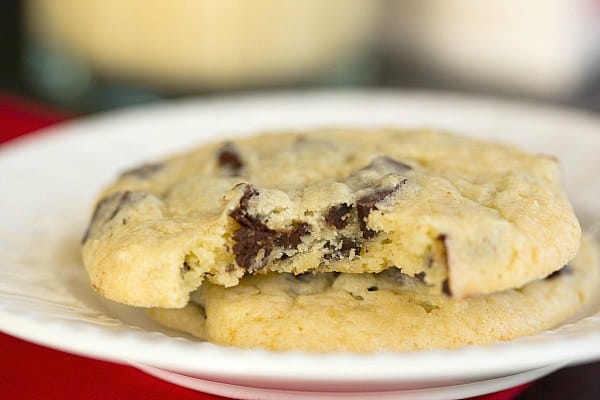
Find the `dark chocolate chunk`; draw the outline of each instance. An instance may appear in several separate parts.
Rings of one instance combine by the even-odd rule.
[[[372,292],[378,291],[380,289],[376,286],[370,286],[372,287],[368,287],[367,290],[367,291]]]
[[[256,263],[256,258],[262,249],[264,252],[263,257],[267,257],[271,252],[273,248],[274,232],[261,230],[258,225],[255,229],[241,226],[236,232],[233,238],[236,242],[233,248],[235,255],[236,263],[241,267],[252,273],[264,267],[263,263]]]
[[[147,197],[149,195],[145,192],[137,191],[127,191],[123,192],[116,193],[119,195],[118,200],[115,207],[113,211],[107,219],[106,222],[107,222],[113,219],[123,207],[130,204],[135,203]]]
[[[112,195],[111,197],[103,199],[97,203],[93,213],[89,224],[83,236],[81,241],[81,245],[85,244],[90,236],[92,227],[97,223],[100,215],[102,211],[111,200]]]
[[[557,278],[564,275],[568,275],[573,273],[574,269],[568,264],[564,265],[564,266],[548,275],[545,279],[549,279],[549,280]]]
[[[147,192],[135,191],[137,192],[127,191],[115,193],[99,201],[94,211],[89,225],[82,239],[81,244],[84,244],[89,238],[94,228],[105,224],[114,218],[125,205],[139,201],[148,196]]]
[[[296,249],[302,241],[302,237],[311,233],[310,226],[304,222],[294,222],[291,229],[279,231],[271,229],[267,226],[258,218],[248,213],[249,200],[254,196],[258,195],[258,191],[251,185],[246,185],[243,196],[240,200],[238,207],[229,214],[240,226],[234,234],[233,238],[235,242],[233,249],[236,259],[237,264],[251,273],[253,273],[264,267],[264,263],[275,246],[279,246],[288,249]],[[262,260],[255,259],[262,250]]]
[[[448,275],[450,275],[450,264],[449,251],[447,243],[448,236],[443,233],[438,235],[437,240],[442,244],[445,264],[447,269]],[[442,292],[449,296],[453,296],[450,287],[449,280],[448,278],[443,281],[442,286]]]
[[[295,140],[294,143],[294,145],[299,145],[304,143],[308,140],[306,136],[307,135],[298,135]]]
[[[247,184],[243,184],[244,186],[244,192],[240,200],[238,207],[232,211],[229,215],[238,222],[241,226],[251,226],[257,224],[263,224],[258,219],[248,214],[249,201],[254,196],[258,195],[258,191],[251,185]]]
[[[340,204],[336,205],[330,207],[325,217],[325,221],[328,225],[333,226],[338,229],[343,229],[347,225],[353,205],[349,205],[345,203]]]
[[[414,277],[420,281],[420,282],[425,283],[425,279],[426,275],[425,272],[420,272],[414,275]]]
[[[447,243],[447,235],[442,233],[438,235],[437,240],[441,243],[443,248],[444,258],[445,265],[449,268],[449,253]]]
[[[356,203],[359,226],[364,239],[371,239],[376,236],[376,232],[367,227],[367,219],[369,215],[373,210],[377,210],[376,204],[382,201],[395,192],[400,186],[400,185],[389,188],[383,188],[377,189],[373,192],[358,199]]]
[[[351,238],[346,237],[342,237],[342,244],[339,250],[340,254],[345,257],[350,257],[352,249],[353,251],[354,249],[354,255],[355,257],[360,255],[361,247],[357,242],[356,240]]]
[[[296,249],[302,242],[302,237],[310,234],[311,232],[310,225],[304,222],[294,222],[291,230],[287,231],[281,231],[277,232],[278,236],[275,241],[275,245],[281,246],[287,249]]]
[[[442,283],[442,292],[448,296],[452,296],[452,295],[449,284],[449,280],[447,279],[445,279]]]
[[[390,169],[397,173],[400,173],[412,170],[412,167],[409,165],[400,161],[394,159],[388,156],[379,156],[371,161],[371,162],[366,168],[372,169],[374,168],[385,167],[386,169]]]
[[[185,274],[190,271],[191,271],[191,268],[187,262],[188,261],[184,261],[182,266],[180,269],[180,275],[183,280]]]
[[[243,162],[241,158],[238,150],[236,146],[232,143],[228,142],[221,147],[218,152],[217,157],[218,166],[225,169],[229,170],[233,175],[238,175],[243,166]]]
[[[347,179],[351,181],[364,174],[365,173],[369,173],[376,172],[381,177],[385,175],[392,174],[400,176],[406,172],[412,170],[411,166],[386,156],[381,156],[375,158],[366,166],[352,173]]]
[[[355,241],[357,240],[347,237],[342,237],[341,242],[336,246],[329,241],[324,244],[324,248],[331,250],[322,257],[326,260],[335,260],[343,258],[349,258],[353,249],[355,257],[359,255],[361,250],[361,246]]]
[[[158,172],[164,168],[164,163],[152,163],[150,164],[145,164],[135,168],[122,172],[120,176],[121,178],[130,177],[141,179],[146,179],[150,177]]]
[[[427,267],[430,268],[432,267],[434,262],[434,259],[430,254],[427,259]]]
[[[238,207],[229,214],[240,226],[233,235],[234,242],[233,251],[236,257],[236,264],[250,272],[253,272],[263,267],[262,265],[256,266],[254,261],[260,250],[264,250],[264,257],[268,256],[272,249],[272,243],[274,239],[275,232],[269,228],[257,218],[248,213],[249,200],[254,196],[258,195],[258,191],[251,185],[245,185],[244,192],[240,200]]]

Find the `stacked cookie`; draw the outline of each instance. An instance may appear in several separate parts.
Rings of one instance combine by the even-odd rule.
[[[150,314],[164,324],[219,344],[280,350],[299,349],[314,351],[348,350],[357,352],[452,347],[510,339],[553,327],[573,315],[588,302],[598,282],[596,251],[590,244],[580,248],[581,229],[560,185],[556,158],[527,154],[514,148],[438,132],[381,130],[373,131],[331,130],[299,133],[268,134],[230,142],[211,144],[160,163],[145,165],[126,172],[102,194],[83,240],[83,259],[94,288],[104,296],[126,304],[151,308]]]

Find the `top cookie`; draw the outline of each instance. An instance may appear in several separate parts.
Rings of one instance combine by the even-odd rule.
[[[205,279],[222,286],[235,286],[243,275],[269,272],[378,272],[394,267],[425,282],[432,292],[442,292],[458,298],[520,287],[531,281],[545,277],[573,258],[579,246],[580,227],[560,185],[557,161],[549,156],[527,154],[508,146],[431,131],[358,130],[327,130],[301,133],[270,134],[209,145],[158,164],[149,164],[125,172],[101,196],[83,241],[83,259],[95,289],[110,299],[133,305],[152,307],[183,307],[190,294]]]

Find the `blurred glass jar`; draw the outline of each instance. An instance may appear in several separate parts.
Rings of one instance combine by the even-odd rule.
[[[519,1],[493,0],[401,0],[389,2],[390,8],[386,13],[387,40],[386,47],[397,63],[426,75],[426,79],[444,82],[452,87],[486,89],[558,99],[567,99],[584,91],[589,83],[598,78],[598,68],[600,64],[600,2],[591,0],[537,0]]]
[[[117,82],[137,87],[149,87],[148,93],[189,93],[314,82],[325,76],[334,76],[343,64],[351,63],[365,54],[375,36],[380,0],[216,0],[29,0],[27,4],[26,23],[31,38],[26,62],[35,85],[59,102],[77,98],[89,92],[95,78],[111,84]],[[113,95],[126,101],[132,95],[117,90]]]

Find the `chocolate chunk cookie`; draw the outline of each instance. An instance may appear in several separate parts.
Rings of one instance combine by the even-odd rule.
[[[96,290],[111,299],[128,304],[149,307],[182,307],[188,303],[190,293],[207,281],[216,286],[237,286],[243,277],[276,273],[309,276],[324,273],[380,273],[393,268],[420,282],[428,293],[457,299],[512,289],[547,276],[572,260],[579,246],[580,228],[560,184],[557,162],[549,157],[525,153],[511,147],[435,131],[356,130],[337,129],[298,133],[264,134],[255,137],[205,145],[186,154],[126,171],[101,194],[83,242],[83,260]]]

